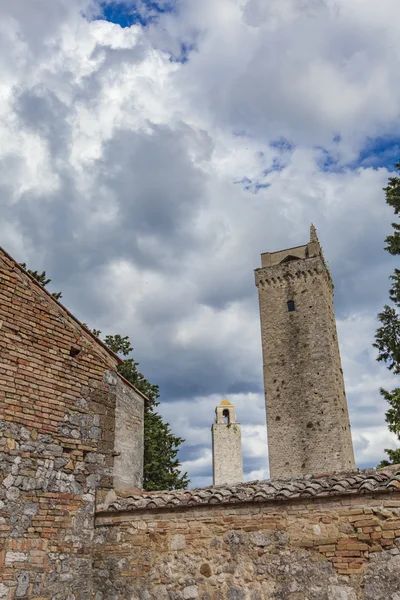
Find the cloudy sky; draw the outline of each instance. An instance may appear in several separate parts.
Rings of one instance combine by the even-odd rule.
[[[161,387],[161,411],[176,433],[187,439],[180,456],[195,486],[211,482],[211,427],[215,407],[225,396],[235,405],[242,424],[246,480],[268,476],[258,304],[253,272],[260,264],[260,253],[307,242],[310,222],[316,225],[335,283],[335,305],[357,463],[361,467],[375,465],[397,441],[386,429],[379,387],[395,385],[388,371],[375,360],[373,341],[377,314],[387,299],[388,279],[396,261],[382,250],[394,216],[384,201],[383,187],[400,154],[400,35],[400,2],[396,0],[177,0],[106,2],[79,0],[0,0],[0,244],[18,260],[51,275],[53,290],[63,290],[63,303],[90,327],[130,336],[144,375]]]

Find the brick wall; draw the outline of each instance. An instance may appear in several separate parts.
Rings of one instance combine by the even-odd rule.
[[[400,494],[367,494],[340,498],[331,497],[233,505],[226,501],[214,505],[158,508],[154,506],[130,512],[125,508],[111,512],[106,510],[98,513],[93,559],[95,600],[191,600],[274,600],[398,600],[400,596]]]
[[[118,360],[58,303],[25,273],[4,253],[0,253],[0,598],[18,598],[66,600],[82,600],[90,598],[91,550],[96,490],[108,491],[117,477],[120,486],[139,487],[141,483],[143,445],[143,398],[115,373]],[[126,453],[130,454],[131,471],[127,470],[123,459]],[[130,442],[125,440],[127,429],[131,434]]]

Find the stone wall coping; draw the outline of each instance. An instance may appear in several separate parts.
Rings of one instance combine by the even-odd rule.
[[[395,465],[382,469],[371,469],[347,471],[347,472],[284,478],[270,480],[246,482],[235,485],[223,485],[172,491],[145,492],[138,490],[110,490],[103,504],[97,506],[97,514],[108,512],[129,512],[158,509],[179,509],[185,507],[197,507],[207,505],[240,504],[264,502],[290,501],[299,499],[332,497],[350,495],[360,495],[372,493],[400,493],[400,465]]]

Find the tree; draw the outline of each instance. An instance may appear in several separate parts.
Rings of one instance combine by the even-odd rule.
[[[51,279],[47,277],[45,270],[41,273],[37,273],[39,272],[28,269],[26,263],[20,263],[20,266],[23,268],[33,277],[44,287],[50,283]],[[53,297],[58,300],[62,297],[62,293],[60,292],[56,292],[58,293],[52,293]]]
[[[396,375],[400,375],[400,270],[396,268],[390,278],[392,283],[389,292],[390,305],[385,305],[383,310],[378,316],[381,326],[377,329],[374,346],[378,349],[378,361],[382,361],[387,365],[388,369]],[[389,430],[395,433],[400,442],[400,386],[390,391],[380,388],[381,394],[390,406],[386,413],[386,420]],[[387,187],[384,188],[387,204],[392,207],[396,216],[400,216],[400,176],[394,176],[389,178]],[[392,255],[400,255],[400,223],[392,222],[393,233],[385,238],[386,245],[384,249]],[[381,462],[380,467],[400,463],[400,448],[395,449],[385,449],[389,459]],[[395,166],[400,175],[400,161]]]
[[[185,489],[189,483],[187,473],[180,473],[180,462],[177,457],[180,446],[185,440],[173,434],[168,423],[164,423],[162,417],[154,410],[159,404],[159,387],[149,382],[138,369],[138,363],[132,358],[126,358],[133,350],[128,336],[117,335],[105,335],[104,343],[115,353],[124,357],[124,361],[118,366],[118,370],[121,375],[140,390],[148,399],[144,413],[144,477],[143,486],[145,491],[153,491],[165,489]],[[20,265],[44,287],[52,281],[47,277],[45,270],[41,273],[27,269],[25,263]],[[61,298],[61,293],[54,293],[53,296],[57,299]],[[91,330],[98,337],[102,333],[98,330]]]

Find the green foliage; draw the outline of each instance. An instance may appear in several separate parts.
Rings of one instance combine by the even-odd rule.
[[[149,400],[149,405],[152,407],[158,405],[157,399],[159,398],[159,389],[157,385],[153,385],[137,370],[138,364],[131,358],[125,358],[123,363],[118,368],[120,374],[126,379],[135,385]],[[124,357],[127,357],[133,350],[128,336],[123,337],[118,334],[116,335],[107,335],[104,340],[105,344],[115,353]]]
[[[377,360],[385,363],[390,371],[398,376],[400,372],[400,269],[395,269],[391,279],[392,284],[389,291],[389,296],[392,306],[386,304],[383,311],[378,316],[381,326],[377,329],[374,346],[379,350]],[[400,442],[400,388],[396,387],[391,392],[381,388],[380,392],[390,407],[386,413],[386,420],[389,430],[395,434]],[[395,216],[400,214],[400,176],[389,177],[388,186],[384,188],[387,204],[393,208]],[[400,255],[400,223],[392,223],[393,231],[392,235],[387,236],[385,250],[394,255]],[[384,449],[390,460],[384,460],[377,466],[381,467],[400,463],[400,448],[394,450]],[[400,162],[394,165],[400,174]]]
[[[187,473],[181,473],[180,468],[180,462],[177,456],[179,447],[184,440],[172,434],[168,423],[164,423],[161,416],[152,409],[145,409],[144,432],[144,479],[143,486],[146,491],[154,491],[162,489],[185,489],[189,483]]]
[[[159,404],[159,387],[149,382],[138,369],[138,363],[131,358],[126,358],[133,350],[128,336],[118,335],[107,335],[104,340],[105,344],[115,353],[124,357],[124,361],[119,365],[118,370],[123,377],[138,388],[149,399],[145,406],[144,419],[144,479],[143,486],[145,491],[153,491],[171,489],[185,489],[189,483],[187,473],[180,473],[180,462],[177,457],[180,446],[185,440],[173,434],[168,423],[164,423],[161,416],[154,410]],[[39,273],[26,268],[26,263],[21,263],[22,267],[36,279],[44,287],[52,281],[46,276],[46,272]],[[98,338],[101,334],[101,330],[91,330]],[[62,293],[51,294],[57,299],[61,298]]]
[[[383,325],[377,329],[374,346],[378,349],[378,361],[382,361],[386,363],[389,370],[393,371],[394,374],[399,374],[400,370],[400,328],[399,315],[396,309],[386,304],[383,312],[378,314],[378,319]]]
[[[391,392],[381,389],[381,393],[390,406],[386,414],[386,421],[387,421],[389,430],[393,433],[400,439],[400,388],[394,388]]]
[[[26,263],[20,263],[20,266],[24,269],[40,283],[44,287],[50,283],[51,279],[47,278],[46,272],[44,270],[42,273],[28,269]],[[56,293],[52,293],[52,295],[55,299],[59,300],[62,296],[62,292],[58,292]]]
[[[395,216],[400,214],[400,176],[395,176],[389,178],[387,187],[384,190],[386,194],[386,203],[393,208]],[[393,234],[388,236],[385,240],[387,244],[385,248],[390,254],[395,255],[400,254],[400,223],[392,223],[393,230]],[[400,160],[395,166],[400,174]]]
[[[389,460],[383,460],[378,464],[378,468],[383,468],[387,466],[400,464],[400,448],[394,450],[390,449],[384,449],[387,454],[389,458]]]
[[[144,475],[143,486],[145,491],[151,491],[171,489],[185,489],[189,483],[187,473],[180,473],[180,462],[177,456],[180,446],[185,440],[173,434],[168,423],[164,423],[162,417],[154,410],[159,404],[159,387],[150,383],[138,369],[138,363],[131,358],[125,358],[124,362],[118,367],[120,374],[139,389],[149,400],[145,407],[144,420]],[[128,336],[117,335],[107,335],[104,341],[109,348],[117,354],[127,357],[133,350]],[[97,335],[101,332],[95,331]]]

